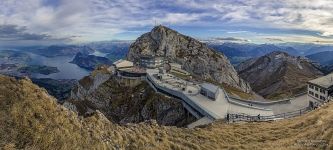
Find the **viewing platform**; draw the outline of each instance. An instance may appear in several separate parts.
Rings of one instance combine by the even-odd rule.
[[[200,117],[206,117],[212,120],[221,119],[225,119],[228,113],[235,113],[251,115],[255,115],[266,116],[273,115],[273,111],[271,109],[267,109],[263,108],[250,106],[242,103],[230,100],[226,93],[223,89],[219,88],[215,99],[213,99],[204,95],[200,92],[202,85],[208,83],[198,83],[186,81],[167,73],[161,73],[156,69],[147,69],[147,79],[151,86],[157,91],[182,100],[193,109],[190,112],[194,110],[202,116]]]

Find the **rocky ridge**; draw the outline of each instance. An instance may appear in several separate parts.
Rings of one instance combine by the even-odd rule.
[[[188,36],[183,35],[173,30],[166,27],[160,25],[152,29],[151,32],[144,34],[140,37],[131,45],[127,58],[132,61],[137,62],[139,61],[141,55],[145,55],[160,56],[165,57],[169,61],[178,63],[182,65],[186,71],[190,72],[193,75],[197,76],[206,80],[212,80],[219,83],[225,83],[234,87],[241,89],[242,91],[249,92],[251,91],[249,84],[239,77],[236,71],[230,63],[228,59],[222,54],[210,48],[205,44],[195,39]]]
[[[244,62],[237,66],[237,70],[241,77],[251,84],[254,91],[263,96],[267,98],[283,98],[304,92],[306,87],[305,86],[307,81],[323,75],[318,66],[317,66],[307,59],[303,57],[299,57],[291,56],[284,52],[276,51],[261,57],[248,60]]]

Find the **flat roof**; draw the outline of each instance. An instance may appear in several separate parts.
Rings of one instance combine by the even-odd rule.
[[[308,83],[314,84],[320,86],[324,88],[330,88],[333,84],[333,73],[327,75],[326,76],[320,77],[316,79],[308,81]]]
[[[146,73],[146,69],[136,66],[128,68],[124,68],[118,69],[121,71],[123,71],[133,73]]]
[[[202,88],[206,89],[215,93],[218,91],[219,87],[215,85],[208,83],[204,83],[200,85]]]
[[[133,66],[133,62],[126,60],[121,59],[119,60],[118,60],[112,64],[114,65],[118,68],[126,67],[130,67]]]

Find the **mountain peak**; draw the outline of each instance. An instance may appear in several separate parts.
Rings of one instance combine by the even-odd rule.
[[[152,32],[155,31],[163,31],[170,30],[176,32],[176,31],[171,29],[171,28],[161,25],[157,25],[159,26],[155,26],[152,30]]]
[[[316,66],[306,59],[299,57],[292,56],[285,52],[279,51],[274,51],[259,58],[247,60],[236,67],[241,77],[251,84],[252,88],[258,93],[263,96],[267,98],[285,98],[293,95],[302,90],[305,86],[307,81],[313,79],[322,75],[322,73]]]
[[[127,56],[128,60],[139,62],[142,55],[161,56],[166,58],[169,62],[173,62],[181,64],[185,70],[189,72],[193,75],[195,75],[204,79],[210,79],[219,83],[225,83],[238,88],[242,89],[243,91],[250,92],[250,87],[241,79],[240,79],[237,73],[226,57],[222,54],[217,52],[206,45],[195,39],[185,35],[181,34],[176,31],[164,26],[160,25],[153,28],[151,32],[146,33],[139,37],[131,46]]]

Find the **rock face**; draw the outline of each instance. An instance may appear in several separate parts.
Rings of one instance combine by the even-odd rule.
[[[102,65],[102,64],[106,65],[110,65],[113,63],[108,58],[97,56],[84,54],[79,52],[79,53],[76,54],[72,62],[71,60],[71,63],[73,63],[77,65],[82,68],[84,68],[88,70],[94,70],[98,65]]]
[[[235,70],[226,57],[221,53],[219,53],[212,49],[207,47],[207,45],[202,43],[195,39],[181,34],[175,31],[163,26],[157,26],[150,32],[144,34],[135,41],[130,47],[129,52],[127,56],[128,59],[135,62],[139,61],[140,55],[152,55],[165,57],[169,61],[178,63],[182,65],[184,69],[192,74],[200,77],[204,79],[211,80],[215,81],[219,83],[225,83],[238,88],[246,92],[252,91],[251,90],[250,86],[240,78]]]
[[[158,124],[165,125],[185,126],[195,120],[183,107],[181,102],[176,99],[165,97],[164,95],[158,94],[144,81],[136,80],[129,86],[124,85],[124,82],[130,82],[125,79],[120,79],[104,71],[99,70],[95,70],[90,77],[88,76],[80,80],[78,85],[72,92],[71,100],[64,103],[64,105],[71,110],[76,111],[81,115],[85,115],[89,114],[95,110],[99,110],[110,120],[114,122],[123,124],[128,123],[136,123],[152,119],[156,120]]]
[[[246,61],[237,66],[237,69],[241,77],[250,83],[254,91],[263,96],[267,98],[281,98],[285,97],[302,92],[305,88],[306,82],[322,75],[322,73],[317,66],[311,63],[308,59],[301,57],[297,57],[291,56],[284,52],[275,51],[264,56]]]

